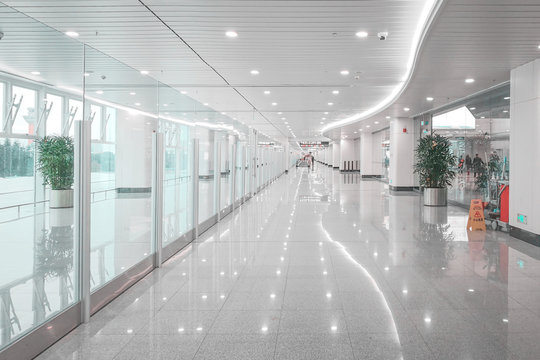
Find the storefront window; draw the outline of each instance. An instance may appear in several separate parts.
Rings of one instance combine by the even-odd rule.
[[[509,152],[510,126],[510,89],[507,85],[497,89],[461,102],[456,106],[439,113],[434,114],[431,121],[432,130],[442,135],[449,137],[452,144],[452,149],[458,160],[455,167],[456,177],[452,185],[449,189],[449,200],[468,206],[471,200],[480,198],[485,202],[492,202],[496,208],[501,189],[508,184],[510,156]]]

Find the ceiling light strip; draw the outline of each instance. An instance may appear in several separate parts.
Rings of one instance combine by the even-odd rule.
[[[394,88],[389,95],[380,102],[371,108],[365,111],[327,125],[321,130],[324,132],[340,127],[351,124],[358,121],[364,120],[384,110],[390,106],[398,99],[408,86],[412,78],[421,49],[428,32],[442,5],[444,0],[427,0],[420,16],[413,39],[405,76]]]

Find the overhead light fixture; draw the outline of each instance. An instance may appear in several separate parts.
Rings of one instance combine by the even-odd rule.
[[[31,74],[34,75],[40,75],[40,72],[38,71],[32,71]]]
[[[468,78],[464,81],[469,84],[471,83],[474,83],[475,81],[475,79],[473,78]]]
[[[90,76],[90,73],[86,72],[84,74],[85,78],[86,77]]]
[[[252,70],[249,72],[253,75],[259,75],[259,71],[257,70]]]
[[[146,70],[142,70],[141,69],[140,74],[144,75],[148,75],[149,73],[150,72]]]
[[[388,119],[392,118],[389,116],[384,117],[387,119]]]
[[[340,93],[338,90],[334,90],[333,89],[332,94],[336,95]]]
[[[366,125],[366,128],[370,128],[370,125]]]
[[[283,113],[281,112],[276,113],[279,115],[280,115]]]
[[[96,94],[100,94],[100,95],[104,93],[102,90],[98,90],[97,89]]]
[[[238,35],[238,33],[234,31],[227,31],[226,34],[227,37],[232,38],[236,38]]]
[[[365,31],[360,31],[356,33],[356,36],[360,38],[366,38],[368,35],[369,34]]]
[[[322,120],[320,123],[321,125],[325,123],[323,122]]]
[[[476,110],[476,107],[471,107],[470,110],[473,111],[471,110]]]
[[[379,124],[379,121],[375,121],[374,124]]]
[[[330,106],[333,106],[335,104],[332,102],[328,102],[329,107]]]
[[[136,95],[136,94],[137,93],[133,92],[128,93],[133,96]]]
[[[286,120],[286,118],[284,117],[282,117],[281,120]]]
[[[350,75],[348,74],[351,73],[347,70],[343,70],[339,73],[344,76]]]
[[[410,111],[410,108],[406,107],[402,110],[404,110],[406,112]]]
[[[66,35],[70,37],[74,37],[73,38],[80,36],[78,35],[80,34],[74,31],[66,31],[65,34]]]
[[[509,96],[505,97],[504,96],[504,100],[510,100],[511,97]]]
[[[202,105],[206,106],[209,106],[209,103],[205,103]]]
[[[269,90],[265,90],[264,93],[265,95],[269,95],[271,92]]]
[[[180,93],[184,95],[187,94],[187,91],[181,91]]]
[[[135,103],[136,106],[140,106],[141,104],[138,102]]]
[[[328,115],[330,113],[328,112],[324,112],[325,115]]]
[[[272,106],[277,106],[278,105],[275,101],[274,103],[273,101]]]
[[[323,116],[322,120],[326,120],[325,116],[324,118]]]
[[[426,97],[426,100],[429,102],[433,101],[435,99],[432,97]]]

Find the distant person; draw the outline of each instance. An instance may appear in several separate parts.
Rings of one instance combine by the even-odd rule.
[[[463,173],[464,167],[464,161],[463,156],[460,156],[458,164],[458,171],[461,175]]]
[[[312,170],[314,170],[315,166],[315,159],[312,153],[310,153],[312,166]]]
[[[470,175],[470,173],[472,166],[472,161],[471,157],[467,154],[465,159],[465,163],[467,171],[467,175]]]
[[[472,163],[472,165],[474,173],[474,177],[475,177],[482,172],[482,166],[484,163],[482,159],[480,158],[478,154],[476,154],[474,159]]]

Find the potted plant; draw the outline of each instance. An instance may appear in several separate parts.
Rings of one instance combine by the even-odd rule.
[[[37,170],[42,173],[44,181],[44,185],[51,185],[49,208],[66,208],[73,207],[73,191],[72,187],[74,182],[74,147],[72,138],[64,136],[47,136],[42,139],[37,140],[37,151],[38,155],[37,164]]]
[[[414,172],[418,174],[420,184],[424,189],[424,205],[429,206],[446,206],[447,202],[447,188],[455,177],[455,173],[452,169],[455,164],[457,159],[452,151],[449,139],[436,133],[431,133],[430,135],[420,138],[416,151],[416,162],[414,166]]]

